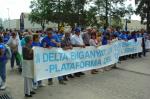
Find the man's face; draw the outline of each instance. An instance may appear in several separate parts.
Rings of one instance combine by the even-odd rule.
[[[111,33],[112,32],[110,28],[106,30],[108,31],[107,32]]]
[[[80,33],[81,32],[76,32],[76,36],[77,34],[79,37]]]
[[[29,42],[30,45],[32,45],[33,40],[31,39]]]
[[[50,39],[52,37],[52,33],[49,33],[47,34]]]
[[[144,32],[144,30],[141,30],[142,35]]]
[[[12,38],[16,38],[16,34],[14,32],[12,35]]]
[[[91,29],[87,29],[87,32],[90,33],[91,33],[92,30]]]
[[[65,35],[66,37],[70,37],[70,33],[66,33]]]

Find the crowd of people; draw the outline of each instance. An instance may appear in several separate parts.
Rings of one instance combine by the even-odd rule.
[[[150,40],[150,36],[148,35],[144,29],[142,29],[139,31],[131,31],[133,32],[127,31],[119,31],[119,29],[107,28],[100,32],[96,27],[89,27],[85,29],[76,28],[74,29],[62,29],[64,28],[59,29],[59,31],[54,30],[51,28],[49,28],[45,31],[39,31],[33,32],[25,31],[27,32],[10,31],[0,32],[0,78],[2,83],[0,85],[0,89],[3,89],[2,90],[6,88],[6,65],[8,61],[9,58],[10,60],[11,69],[13,70],[15,65],[15,59],[16,61],[16,65],[18,66],[18,70],[21,74],[22,71],[26,72],[24,70],[24,66],[25,66],[22,61],[29,61],[33,60],[33,49],[31,49],[35,46],[46,48],[50,50],[54,47],[57,48],[61,48],[65,50],[73,49],[73,47],[78,47],[85,48],[88,46],[92,46],[97,47],[109,44],[115,39],[116,40],[122,40],[127,41],[133,39],[134,39],[136,43],[137,39],[138,38],[142,38],[142,43],[141,45],[143,49],[143,52],[137,53],[132,55],[124,56],[120,57],[120,62],[121,60],[125,60],[128,58],[132,58],[146,56],[146,51],[147,53],[146,46],[146,40]],[[25,93],[24,93],[26,97],[32,97],[33,94],[35,94],[34,89],[45,86],[42,82],[42,81],[35,82],[33,78],[32,77],[28,77],[24,75],[24,83]],[[58,77],[59,84],[66,85],[66,81],[73,78],[78,77],[79,77],[86,74],[82,72],[78,72],[76,73]],[[106,71],[110,69],[111,68],[103,68],[99,70],[93,69],[95,70],[91,70],[91,74],[96,74],[100,71],[102,72],[106,70]],[[49,77],[48,81],[48,85],[52,85],[53,83],[53,79]],[[20,55],[19,50],[19,44],[21,44],[22,50],[22,56]]]

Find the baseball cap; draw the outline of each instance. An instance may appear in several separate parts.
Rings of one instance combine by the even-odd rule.
[[[0,44],[0,49],[4,49],[5,48],[3,44]]]
[[[77,32],[81,32],[79,28],[77,28],[73,31]]]

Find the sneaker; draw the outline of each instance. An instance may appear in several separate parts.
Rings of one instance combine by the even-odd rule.
[[[91,71],[91,74],[97,74],[99,73],[95,71]]]
[[[67,85],[66,84],[63,80],[59,80],[59,84],[63,85]]]
[[[37,86],[39,87],[45,87],[46,85],[42,83]]]
[[[25,94],[25,97],[32,97],[32,95]]]
[[[78,73],[81,75],[85,75],[86,74],[82,72]]]
[[[70,74],[69,73],[68,78],[74,78],[74,76]]]
[[[77,77],[81,77],[79,74],[75,73],[74,76]]]
[[[33,88],[35,91],[37,89],[37,85],[34,85]]]
[[[100,72],[104,72],[104,70],[103,69],[99,69]]]
[[[30,94],[35,95],[33,94],[37,94],[33,91],[31,91]]]
[[[22,68],[18,68],[18,71],[21,75],[22,71]]]
[[[53,85],[53,81],[48,81],[48,85]]]
[[[67,77],[65,75],[63,78],[64,81],[68,81]]]
[[[0,90],[5,90],[6,88],[6,83],[3,83],[1,87],[0,86]]]

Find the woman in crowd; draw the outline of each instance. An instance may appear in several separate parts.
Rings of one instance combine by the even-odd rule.
[[[99,46],[99,42],[98,42],[96,37],[96,33],[92,33],[91,36],[91,38],[89,42],[90,44],[90,46],[98,47]],[[98,72],[98,70],[94,69],[92,71],[91,69],[91,74],[97,74]]]
[[[11,62],[11,67],[13,71],[14,67],[14,62],[16,58],[17,67],[18,65],[18,70],[21,71],[21,60],[18,59],[19,54],[18,49],[19,41],[15,32],[12,32],[12,36],[9,40],[7,44],[10,48],[12,53]]]
[[[32,47],[37,46],[37,47],[41,47],[40,39],[39,34],[35,33],[34,32],[33,37]],[[37,87],[44,87],[46,85],[42,84],[42,81],[37,81],[39,82],[34,82],[34,88],[37,89]]]
[[[33,85],[32,87],[33,82],[32,84],[33,78],[33,57],[32,42],[32,36],[27,36],[24,38],[26,43],[25,46],[24,46],[22,51],[23,55],[23,67],[22,71],[23,69],[24,83],[24,89],[25,93],[24,91],[25,97],[32,97],[33,93],[34,95],[35,93],[33,90]]]

